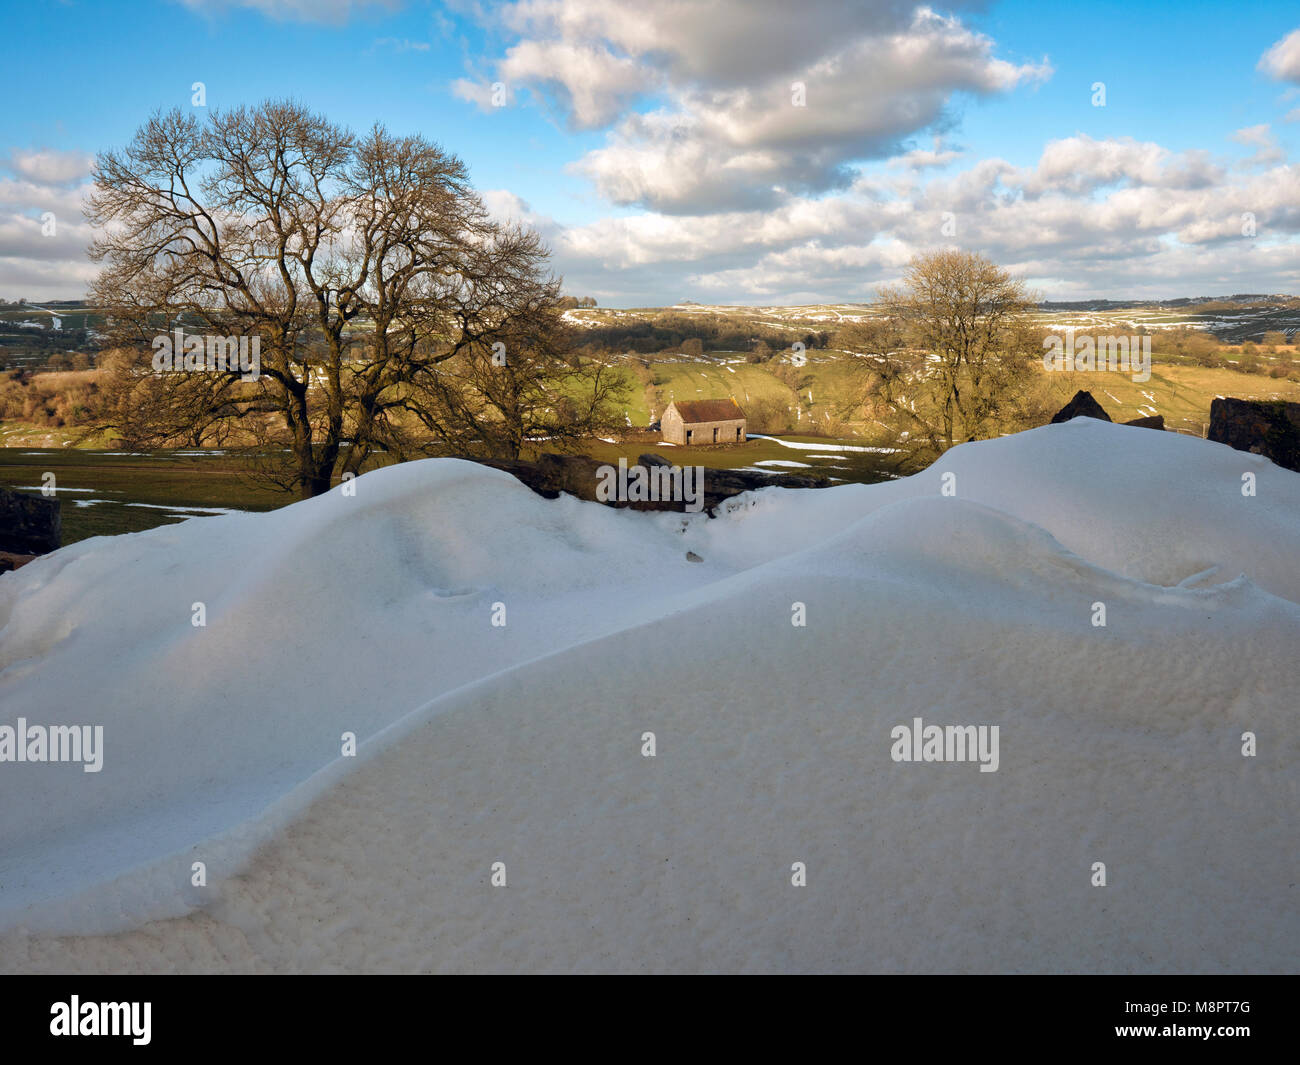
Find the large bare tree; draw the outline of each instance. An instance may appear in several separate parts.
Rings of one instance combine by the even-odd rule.
[[[907,434],[908,450],[932,459],[955,444],[1016,428],[1029,411],[1038,345],[1025,317],[1036,305],[1025,285],[988,259],[974,252],[946,249],[920,255],[911,262],[900,285],[883,288],[878,296],[888,320],[891,341],[902,340],[906,350],[883,352],[874,360],[874,380],[870,395],[890,413],[898,430]]]
[[[199,117],[179,110],[153,115],[124,150],[100,154],[88,216],[99,232],[90,254],[103,265],[92,297],[109,312],[113,340],[140,353],[137,361],[121,360],[104,429],[130,424],[135,444],[146,446],[217,438],[232,423],[266,461],[272,478],[309,496],[328,490],[335,470],[357,472],[375,451],[420,455],[428,443],[475,444],[480,451],[512,455],[531,437],[550,434],[564,419],[556,405],[537,401],[552,380],[571,436],[605,425],[613,396],[608,370],[564,357],[558,280],[544,272],[548,253],[533,231],[492,221],[459,159],[419,136],[394,136],[379,125],[360,137],[293,102],[275,101]],[[252,382],[238,369],[153,373],[146,348],[178,326],[184,333],[258,339],[261,377]],[[511,381],[530,381],[522,407]]]

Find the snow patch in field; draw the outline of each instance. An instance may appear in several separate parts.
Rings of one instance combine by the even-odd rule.
[[[748,433],[749,438],[766,439],[786,447],[799,450],[816,451],[871,453],[896,453],[899,449],[883,447],[851,445],[841,443],[831,444],[791,441],[764,434]]]
[[[48,490],[56,492],[72,493],[75,492],[92,492],[97,490],[90,488],[76,488],[64,486],[51,485]],[[30,486],[11,486],[12,490],[21,491],[38,491],[43,492],[47,490],[46,486],[38,485]]]
[[[177,513],[212,515],[223,515],[242,514],[247,512],[234,508],[226,508],[180,505],[165,505],[131,502],[123,505],[131,507],[162,510]]]

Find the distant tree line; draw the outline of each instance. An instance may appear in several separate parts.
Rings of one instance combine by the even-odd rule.
[[[644,318],[603,323],[585,329],[581,335],[584,350],[654,354],[674,352],[698,356],[716,352],[760,352],[767,356],[788,348],[793,341],[801,341],[807,349],[826,348],[831,338],[830,331],[810,331],[796,327],[780,328],[756,322],[739,315],[725,314],[696,315],[664,310]]]

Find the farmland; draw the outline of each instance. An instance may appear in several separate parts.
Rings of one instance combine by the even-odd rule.
[[[630,387],[623,415],[626,430],[584,442],[584,454],[611,463],[656,450],[678,464],[814,476],[827,483],[874,482],[904,473],[892,431],[865,400],[875,353],[850,346],[851,328],[881,318],[871,306],[842,304],[795,307],[715,307],[686,303],[671,308],[567,310],[566,315],[586,356],[611,361],[625,372]],[[235,450],[196,447],[131,455],[105,435],[89,433],[83,419],[98,371],[65,365],[83,350],[62,353],[62,372],[35,372],[57,346],[28,348],[15,365],[14,346],[0,347],[11,367],[0,383],[0,484],[35,492],[46,472],[53,472],[63,507],[65,542],[141,529],[223,511],[271,509],[297,497],[252,481],[248,459]],[[1128,336],[1150,333],[1154,350],[1149,381],[1118,372],[1049,372],[1039,367],[1033,379],[1034,407],[1042,421],[1080,389],[1091,391],[1116,422],[1160,413],[1170,429],[1202,437],[1215,395],[1300,401],[1300,355],[1294,342],[1299,312],[1293,302],[1276,298],[1263,302],[1128,306],[1044,305],[1031,319],[1043,334],[1068,330]],[[670,448],[650,428],[670,401],[729,397],[746,409],[753,438],[742,446],[719,448]],[[0,308],[10,338],[86,339],[99,320],[93,308],[72,304],[15,307]],[[523,458],[548,447],[540,441]],[[924,361],[919,362],[916,379],[924,380]]]

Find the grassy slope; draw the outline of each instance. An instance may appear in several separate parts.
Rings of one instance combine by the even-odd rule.
[[[1155,413],[1163,414],[1169,427],[1202,435],[1209,419],[1210,404],[1217,395],[1300,401],[1300,382],[1216,368],[1164,363],[1154,358],[1150,381],[1134,382],[1128,374],[1108,372],[1042,373],[1062,407],[1078,389],[1090,391],[1116,422]],[[678,361],[652,363],[657,387],[642,390],[662,397],[660,412],[670,399],[696,399],[734,397],[744,406],[757,398],[775,397],[792,412],[795,427],[812,433],[823,427],[825,416],[851,400],[855,386],[844,357],[814,352],[800,374],[809,381],[813,397],[810,404],[807,389],[801,388],[797,398],[793,389],[773,375],[770,366]],[[640,395],[629,413],[634,424],[648,424],[650,400],[647,395]],[[869,443],[884,443],[867,432]]]

